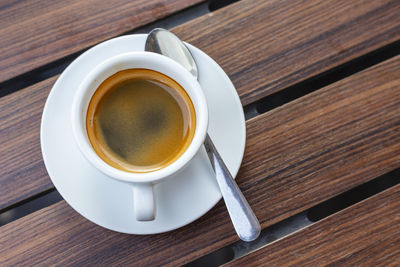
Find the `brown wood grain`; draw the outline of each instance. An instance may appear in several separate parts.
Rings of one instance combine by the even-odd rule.
[[[244,162],[237,178],[237,182],[254,210],[263,228],[304,210],[351,188],[392,170],[400,166],[400,56],[398,56],[269,112],[254,118],[247,122],[247,142]],[[65,202],[63,201],[10,223],[0,228],[0,257],[5,265],[44,264],[107,265],[111,264],[161,265],[165,264],[178,265],[186,263],[231,243],[237,239],[224,206],[221,202],[203,217],[187,226],[171,232],[148,236],[137,236],[121,234],[106,230],[89,222],[71,209]]]
[[[95,0],[87,0],[83,1],[75,0],[53,1],[31,0],[21,1],[1,1],[0,6],[0,78],[1,82],[70,54],[81,50],[99,42],[167,16],[175,12],[186,8],[202,1],[202,0],[116,0],[107,1]]]
[[[40,146],[40,124],[42,113],[47,96],[51,88],[57,77],[53,77],[35,85],[4,97],[0,98],[0,168],[0,209],[2,209],[53,187],[46,170],[43,161]]]
[[[342,0],[336,1],[316,0],[245,0],[236,2],[227,8],[219,10],[182,25],[173,30],[179,37],[197,46],[214,58],[228,74],[238,89],[243,106],[256,100],[318,74],[394,41],[400,39],[400,1],[396,0],[371,1],[367,0]]]
[[[292,235],[277,241],[239,259],[223,266],[327,266],[400,266],[400,185],[397,185],[310,226]]]
[[[185,24],[173,30],[179,35],[209,53],[229,72],[239,92],[243,104],[275,91],[265,85],[277,79],[284,81],[275,89],[281,90],[318,72],[370,51],[395,39],[398,33],[386,37],[391,28],[398,29],[397,20],[400,16],[400,8],[388,8],[400,2],[390,2],[388,6],[384,5],[385,1],[347,1],[341,4],[331,3],[338,19],[325,21],[322,15],[330,12],[330,6],[326,6],[326,1],[316,9],[312,1],[299,1],[302,5],[298,8],[300,16],[296,12],[292,14],[303,27],[307,28],[306,34],[293,26],[286,19],[292,10],[288,2],[243,0],[214,13]],[[0,203],[0,209],[32,196],[41,191],[53,187],[43,167],[39,143],[39,133],[41,110],[54,79],[50,79],[6,97],[0,100],[0,127],[4,128],[0,134],[0,143],[5,145],[0,147]],[[328,39],[332,36],[319,27],[319,22],[336,30],[335,39]],[[300,68],[309,68],[311,61],[318,62],[316,70],[309,74]],[[363,13],[373,12],[372,17],[375,18],[375,13],[383,17],[371,23]],[[332,46],[326,45],[334,41],[343,42],[343,50],[335,50]],[[41,104],[22,116],[26,109],[32,108],[32,101],[39,97]],[[314,33],[309,30],[313,29],[324,37],[316,43]],[[244,68],[255,68],[256,64],[262,68],[248,72],[241,70]],[[358,27],[348,23],[350,18],[359,21]],[[385,20],[393,17],[393,13],[398,14],[397,18],[391,20],[391,25],[387,24]],[[264,34],[262,38],[254,32],[255,27]],[[289,36],[298,36],[299,40],[289,42]],[[282,26],[270,32],[271,24]],[[12,152],[20,157],[18,161],[8,154]],[[279,53],[283,53],[284,60],[276,61]],[[257,84],[243,82],[247,80],[251,81],[256,76]],[[248,50],[254,51],[247,55],[253,57],[253,61],[246,59]],[[283,47],[292,49],[290,54],[283,51]],[[291,61],[294,69],[290,73],[288,65]],[[254,97],[248,94],[252,90],[258,95]],[[3,123],[1,118],[14,118]],[[230,42],[221,42],[221,38],[231,40]],[[242,53],[232,53],[228,51],[244,51]],[[6,104],[10,102],[15,103],[15,107]],[[30,153],[26,155],[26,148],[30,148]],[[257,62],[264,57],[269,60]],[[304,25],[310,22],[310,29]],[[34,161],[35,168],[29,168]],[[7,132],[18,133],[10,136]],[[348,33],[350,28],[355,34]],[[268,8],[275,11],[266,12]],[[336,37],[344,35],[345,39]],[[270,72],[274,67],[276,72]],[[30,122],[24,124],[23,120]],[[243,50],[239,47],[247,47]]]

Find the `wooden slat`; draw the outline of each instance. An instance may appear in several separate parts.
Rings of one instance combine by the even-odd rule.
[[[320,42],[328,44],[342,40],[348,45],[341,44],[344,50],[336,50],[329,46],[317,47],[314,41],[315,37],[312,32],[307,35],[302,35],[302,30],[295,34],[301,36],[301,40],[295,42],[288,42],[288,38],[293,35],[291,23],[281,24],[289,15],[287,10],[290,5],[285,1],[264,1],[242,0],[219,11],[188,23],[174,30],[178,35],[200,47],[217,59],[233,78],[241,97],[242,103],[247,103],[273,91],[270,86],[263,86],[274,80],[291,81],[280,84],[276,90],[280,90],[289,85],[300,81],[316,73],[306,74],[311,59],[322,64],[316,65],[321,71],[351,58],[373,50],[377,46],[381,46],[392,40],[396,34],[386,36],[392,27],[398,29],[397,19],[392,19],[390,26],[382,21],[392,17],[394,11],[400,19],[400,8],[395,9],[390,6],[380,6],[384,1],[369,1],[365,3],[361,0],[349,1],[341,5],[332,4],[338,18],[331,21],[330,27],[337,28],[335,39],[329,39],[331,34],[322,35],[323,31],[314,20],[325,17],[318,15],[327,13],[325,4],[321,4],[318,9],[312,8],[314,1],[301,2],[299,10],[303,17],[296,17],[300,23],[308,23],[324,37]],[[55,79],[50,79],[43,82],[8,96],[0,100],[0,124],[4,133],[0,132],[0,144],[11,143],[6,146],[0,146],[0,209],[36,194],[41,191],[52,187],[44,169],[39,144],[39,132],[41,112],[41,108]],[[349,34],[347,30],[351,25],[341,22],[348,21],[349,16],[353,19],[357,18],[360,23],[354,34]],[[20,119],[20,114],[33,105],[33,101],[39,98],[41,104],[33,111],[27,112]],[[375,13],[380,14],[382,18],[370,23],[363,14],[371,12],[374,19]],[[249,73],[241,70],[253,65],[248,65],[253,63],[260,67],[261,73],[257,71]],[[279,35],[274,31],[268,31],[271,25],[280,24],[282,27],[275,30],[283,30]],[[292,62],[297,74],[289,74],[288,62]],[[287,53],[280,49],[292,44],[291,53]],[[27,157],[20,148],[31,148],[31,153]],[[255,27],[265,34],[261,37],[252,32]],[[252,79],[256,76],[258,85],[243,82]],[[368,31],[378,26],[385,38],[379,36],[378,31]],[[285,60],[275,61],[280,52],[284,53]],[[248,50],[252,51],[253,60],[248,60],[246,55]],[[17,162],[8,154],[16,153],[20,158]],[[217,36],[228,38],[231,42],[222,42]],[[251,89],[255,90],[257,97],[248,95]],[[4,123],[2,118],[14,118]],[[228,52],[233,49],[242,52],[234,53]],[[262,57],[269,59],[257,63]],[[29,168],[33,162],[37,168]],[[18,133],[11,136],[5,132]],[[327,55],[335,60],[326,60]],[[219,24],[225,25],[223,32]],[[191,29],[195,29],[194,34],[190,35]],[[275,11],[267,12],[268,7]],[[243,51],[238,47],[247,47]],[[260,8],[265,13],[258,13]],[[248,25],[243,23],[245,17]],[[336,35],[347,38],[336,38]],[[302,42],[308,46],[299,45]],[[230,45],[225,50],[224,45]],[[279,71],[271,72],[274,68]],[[244,17],[240,12],[246,13]],[[234,74],[241,72],[240,76]],[[6,105],[11,102],[16,104]],[[306,69],[300,71],[302,67]]]
[[[342,0],[336,1],[316,0],[247,0],[237,2],[228,8],[219,10],[213,14],[206,15],[191,22],[178,27],[174,31],[179,37],[192,43],[206,52],[218,62],[228,74],[237,87],[244,105],[318,74],[394,41],[400,39],[400,1],[396,0],[373,1],[367,0]]]
[[[70,0],[58,1],[25,0],[21,1],[1,1],[0,9],[0,82],[8,79],[88,47],[109,38],[146,24],[198,3],[203,0],[148,0],[144,1],[138,0],[113,0],[109,1],[95,0]]]
[[[400,184],[351,207],[350,207],[290,236],[269,245],[224,266],[306,266],[324,266],[328,265],[337,266],[400,266]]]
[[[244,194],[249,201],[264,228],[276,222],[302,211],[340,193],[394,169],[400,167],[400,55],[373,67],[248,121],[247,126],[248,136],[245,156],[237,181]],[[65,202],[58,203],[10,223],[0,228],[0,257],[6,265],[23,265],[27,263],[48,265],[53,263],[82,265],[87,264],[134,264],[138,265],[183,264],[213,251],[238,239],[231,225],[225,208],[221,202],[207,214],[192,224],[169,233],[147,236],[136,236],[121,234],[106,230],[89,222],[72,210]]]
[[[40,147],[40,124],[42,113],[47,96],[51,88],[57,77],[53,77],[35,85],[2,98],[0,98],[0,168],[0,209],[4,208],[29,197],[47,190],[53,187],[44,165]]]

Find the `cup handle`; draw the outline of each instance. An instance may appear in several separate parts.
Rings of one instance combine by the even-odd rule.
[[[150,221],[154,220],[155,216],[155,199],[153,187],[153,184],[149,183],[143,184],[134,184],[133,187],[134,209],[135,217],[137,221]]]

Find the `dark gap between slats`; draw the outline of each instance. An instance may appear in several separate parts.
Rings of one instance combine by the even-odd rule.
[[[209,3],[208,7],[210,11],[214,11],[229,5],[238,1],[240,0],[210,0]]]
[[[282,221],[263,229],[259,237],[255,240],[251,242],[245,242],[240,240],[204,256],[192,262],[185,265],[187,267],[208,266],[208,267],[219,266],[233,260],[246,255],[259,248],[267,245],[277,240],[304,228],[328,216],[338,212],[359,202],[365,199],[381,192],[400,183],[400,168],[399,168],[347,191],[337,196],[323,202],[305,211],[290,217]]]
[[[57,60],[8,80],[0,83],[0,97],[4,96],[22,89],[54,76],[63,72],[68,65],[81,54],[91,48],[90,47]],[[186,8],[164,18],[129,31],[115,37],[121,36],[129,34],[147,33],[151,30],[158,27],[169,29],[201,16],[208,13],[209,11],[207,2],[205,2]]]
[[[374,195],[391,187],[400,183],[400,168],[393,171],[382,176],[378,179],[373,180],[356,187],[337,196],[315,206],[311,208],[307,211],[307,218],[312,222],[316,222],[324,218],[348,207],[354,204]]]
[[[245,115],[246,119],[249,119],[258,115],[269,111],[273,109],[317,90],[323,87],[361,71],[386,60],[399,54],[400,54],[400,40],[380,48],[369,53],[338,66],[287,88],[283,90],[265,97],[244,107]]]
[[[304,212],[302,212],[275,224],[262,230],[259,237],[255,240],[250,242],[239,241],[215,251],[183,266],[188,267],[200,267],[205,266],[210,267],[215,266],[219,266],[233,260],[243,256],[259,248],[290,234],[311,224],[311,223],[307,218]]]
[[[2,226],[13,221],[23,217],[43,208],[47,207],[62,200],[62,196],[54,188],[27,199],[23,201],[6,208],[0,211],[0,226]]]

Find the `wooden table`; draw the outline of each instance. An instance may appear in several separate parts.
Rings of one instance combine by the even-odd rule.
[[[200,0],[132,0],[34,1],[3,1],[0,5],[0,96],[0,204],[2,225],[0,229],[0,266],[31,265],[169,265],[224,264],[235,266],[268,265],[274,266],[297,265],[400,265],[400,1],[334,0],[241,0],[195,18],[171,28],[179,37],[203,50],[218,62],[231,78],[240,96],[247,118],[247,141],[244,159],[236,180],[255,212],[264,230],[259,240],[252,243],[257,250],[238,256],[219,259],[214,258],[233,246],[246,245],[238,241],[222,201],[200,219],[180,229],[162,234],[143,236],[127,235],[107,230],[88,221],[57,196],[56,191],[47,174],[41,155],[39,137],[41,115],[45,101],[60,72],[85,49],[112,37],[161,25],[196,12],[208,4]],[[308,222],[276,239],[268,234],[303,214]],[[12,219],[17,209],[27,209],[21,218]],[[43,204],[38,203],[44,199],[54,199]]]

